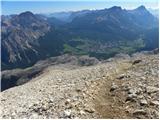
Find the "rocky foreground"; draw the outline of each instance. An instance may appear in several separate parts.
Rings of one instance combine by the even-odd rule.
[[[159,71],[158,60],[158,54],[150,53],[136,53],[132,57],[126,56],[118,56],[96,65],[85,67],[67,67],[63,64],[58,66],[51,66],[45,69],[42,74],[34,78],[26,84],[16,87],[11,88],[2,92],[1,93],[1,117],[4,118],[145,118],[150,119],[155,118],[159,118],[159,80],[158,75]]]

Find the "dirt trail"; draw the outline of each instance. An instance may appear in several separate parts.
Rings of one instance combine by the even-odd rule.
[[[118,67],[121,68],[119,72],[114,72],[107,77],[104,77],[102,82],[97,81],[99,86],[95,86],[95,88],[101,88],[96,91],[96,96],[94,101],[95,107],[94,107],[96,111],[100,114],[101,118],[119,118],[123,119],[128,118],[159,118],[158,111],[158,87],[158,59],[152,58],[154,56],[144,56],[140,58],[139,59],[139,63],[134,64],[130,62],[125,62],[125,64],[122,64]],[[152,86],[151,89],[153,86],[153,93],[148,94],[146,88]],[[111,87],[113,83],[118,87],[114,89],[116,90],[111,91]],[[133,96],[129,97],[129,96],[135,94],[135,96]],[[153,100],[155,104],[152,104]],[[146,103],[144,102],[146,99]]]
[[[96,111],[100,114],[101,118],[123,118],[131,118],[129,114],[125,111],[124,110],[124,101],[126,100],[120,100],[120,98],[124,98],[122,96],[122,94],[117,95],[119,96],[114,96],[114,94],[110,92],[110,91],[112,84],[113,83],[118,84],[122,84],[122,82],[120,81],[115,81],[116,77],[121,74],[125,72],[127,70],[132,66],[132,63],[127,61],[124,63],[116,63],[120,65],[118,65],[116,71],[112,71],[111,74],[105,76],[105,75],[100,79],[104,79],[100,82],[101,81],[95,81],[98,83],[95,85],[95,89],[96,89],[94,92],[95,96],[93,102],[95,106],[94,107]]]

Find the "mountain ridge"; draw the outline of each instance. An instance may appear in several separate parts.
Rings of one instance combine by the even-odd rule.
[[[115,6],[111,8],[102,10],[88,11],[84,11],[76,13],[76,11],[72,21],[68,23],[63,23],[63,21],[59,21],[55,18],[49,19],[44,16],[36,15],[30,12],[25,12],[21,14],[7,17],[3,16],[2,19],[2,69],[10,69],[18,67],[22,67],[22,68],[33,65],[37,61],[49,57],[61,55],[66,53],[82,55],[87,54],[90,56],[96,57],[101,59],[101,57],[107,58],[115,55],[118,51],[131,53],[138,50],[145,49],[145,46],[149,46],[146,49],[151,48],[155,49],[157,42],[157,33],[155,27],[158,27],[158,20],[151,15],[146,9],[142,8],[144,12],[142,12],[137,9],[127,11],[127,10]],[[151,33],[149,39],[146,39],[146,33],[153,28]],[[120,12],[117,15],[117,9]],[[112,45],[113,49],[109,49]],[[94,45],[96,49],[93,48]]]

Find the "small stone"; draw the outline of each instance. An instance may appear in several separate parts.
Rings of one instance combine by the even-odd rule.
[[[87,80],[85,83],[86,86],[89,86],[89,82]]]
[[[136,93],[136,94],[140,95],[139,94],[143,92],[144,91],[140,88],[137,88]]]
[[[128,91],[132,88],[127,84],[123,84],[122,86],[124,91]]]
[[[151,101],[150,103],[151,105],[155,105],[158,106],[159,104],[159,102],[157,101]]]
[[[83,115],[86,113],[82,110],[80,110],[80,114]]]
[[[140,100],[140,105],[143,105],[141,106],[146,105],[148,104],[146,100],[145,99],[141,99],[143,100]]]
[[[136,94],[136,90],[134,89],[129,89],[128,94]]]
[[[1,99],[1,101],[6,101],[6,99]]]
[[[149,86],[147,87],[146,88],[147,93],[154,93],[159,91],[159,89],[155,87]]]
[[[126,78],[130,78],[130,76],[129,75],[122,74],[116,78],[120,80]]]
[[[126,97],[126,101],[135,101],[135,98],[138,96],[135,94],[128,94],[127,99]]]
[[[69,99],[67,99],[65,103],[66,106],[68,104],[72,101]]]
[[[94,113],[96,111],[92,108],[87,108],[86,107],[85,112],[91,113]]]
[[[144,80],[147,79],[143,76],[139,78],[142,80]],[[141,83],[141,85],[142,85],[142,84]]]
[[[114,90],[118,89],[118,86],[114,83],[113,82],[110,90],[110,91],[114,91]]]
[[[63,80],[59,78],[56,80],[60,82]]]
[[[78,92],[78,93],[82,91],[82,90],[78,88],[77,87],[76,92]]]
[[[71,116],[71,109],[68,109],[64,111],[64,116],[70,118]]]
[[[122,74],[116,78],[121,80],[122,79],[126,77],[124,76],[126,75]]]
[[[152,97],[151,96],[147,96],[147,99],[151,99]]]
[[[133,65],[137,64],[143,61],[141,60],[134,60],[132,64]]]
[[[141,99],[145,97],[143,95],[139,95],[139,96],[137,97]]]
[[[140,109],[136,110],[133,112],[133,115],[146,115],[148,113],[144,110]]]

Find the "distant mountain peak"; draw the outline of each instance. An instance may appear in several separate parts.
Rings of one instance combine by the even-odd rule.
[[[121,10],[123,9],[119,6],[114,6],[108,9],[109,10]]]
[[[21,16],[33,16],[35,15],[31,12],[29,11],[25,11],[27,12],[24,12],[18,15]]]
[[[137,8],[135,9],[138,10],[147,10],[144,5],[142,5]]]
[[[31,23],[36,21],[37,20],[37,16],[32,13],[33,12],[27,11],[25,12],[24,12],[18,15],[17,18],[17,19],[21,21],[20,23],[23,23],[21,24],[26,25],[25,23],[27,23],[29,25]]]

